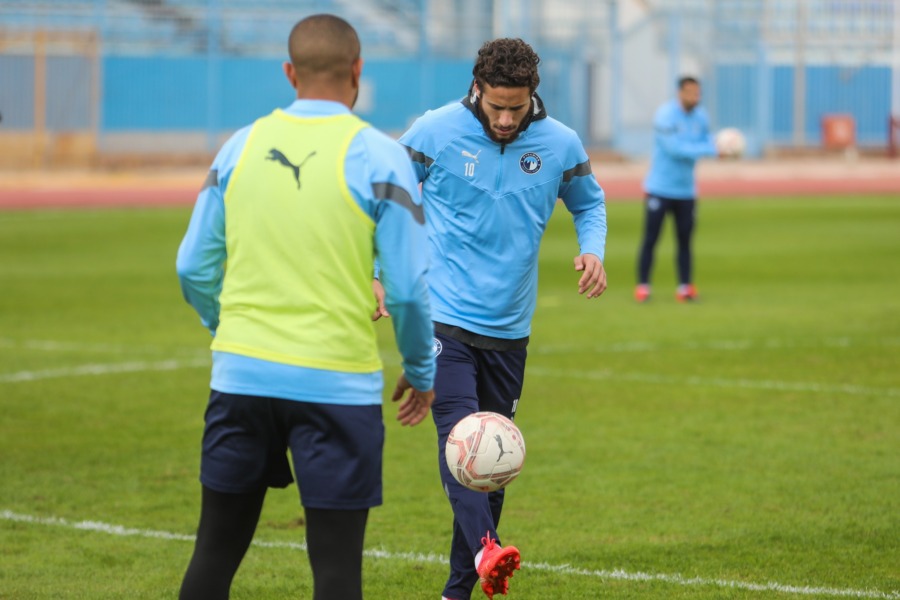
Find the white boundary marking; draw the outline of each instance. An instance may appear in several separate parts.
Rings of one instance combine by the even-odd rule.
[[[692,376],[684,377],[638,372],[618,372],[611,370],[573,370],[555,369],[533,366],[528,369],[528,376],[596,380],[620,380],[651,384],[671,384],[709,387],[751,389],[790,392],[825,393],[843,395],[900,397],[900,388],[886,388],[866,386],[768,380],[713,378]],[[0,373],[0,383],[27,382],[57,378],[155,371],[166,371],[205,367],[210,367],[210,358],[206,356],[190,359],[173,359],[157,361],[133,361],[117,363],[98,363],[51,369]],[[389,356],[383,356],[384,365],[395,366],[400,362]]]
[[[676,574],[659,574],[640,572],[631,572],[620,569],[606,570],[596,570],[573,567],[567,564],[558,565],[523,562],[523,567],[540,571],[595,578],[643,582],[650,581],[690,587],[716,587],[755,591],[764,591],[811,596],[866,598],[885,600],[900,600],[900,591],[885,592],[874,590],[862,590],[788,585],[771,582],[763,584],[713,578],[687,577]],[[39,525],[54,526],[77,530],[98,532],[123,537],[138,537],[182,541],[194,541],[196,536],[153,530],[137,529],[95,521],[83,521],[75,522],[55,517],[39,517],[17,513],[9,510],[1,510],[0,520]],[[443,564],[447,562],[446,557],[431,553],[392,552],[384,549],[365,550],[365,556],[376,559]],[[282,548],[305,551],[307,546],[303,543],[283,542],[271,542],[254,540],[252,545],[264,548]]]
[[[655,384],[673,384],[709,387],[755,389],[781,391],[873,396],[885,396],[900,397],[900,388],[883,388],[852,385],[828,384],[809,382],[792,382],[772,380],[735,379],[689,376],[683,377],[636,372],[618,372],[611,370],[569,370],[531,367],[526,370],[526,376],[539,376],[594,380],[619,380]]]
[[[540,345],[533,350],[529,350],[529,354],[607,353],[625,353],[648,352],[664,350],[697,350],[742,351],[755,348],[761,348],[774,350],[781,349],[811,348],[816,349],[824,347],[836,349],[855,347],[894,347],[900,345],[900,338],[886,338],[882,337],[861,339],[852,337],[840,336],[809,339],[754,338],[727,340],[711,340],[703,342],[684,341],[680,342],[640,341],[589,345],[576,343],[549,345],[551,344]]]
[[[528,376],[597,380],[620,380],[651,384],[672,384],[705,387],[732,388],[849,395],[900,397],[900,388],[882,388],[852,385],[827,384],[808,382],[790,382],[774,380],[765,380],[710,378],[692,376],[684,377],[636,372],[615,372],[611,370],[594,370],[586,371],[543,368],[538,366],[528,368]],[[209,357],[184,360],[138,361],[90,364],[54,369],[0,373],[0,383],[29,382],[57,378],[85,376],[100,376],[110,374],[176,370],[211,366]],[[395,366],[389,357],[382,362]]]
[[[92,343],[39,339],[32,339],[18,340],[0,337],[0,349],[20,349],[29,351],[87,353],[110,353],[118,355],[125,354],[133,355],[141,352],[173,354],[173,347],[157,345],[139,345],[120,343]],[[177,348],[176,352],[181,354],[208,355],[208,351],[202,352],[193,347],[182,346]]]
[[[23,371],[8,373],[0,373],[0,383],[19,382],[28,382],[55,378],[85,376],[93,376],[123,373],[128,373],[154,371],[167,371],[190,368],[209,367],[210,361],[208,357],[204,359],[148,361],[134,361],[118,363],[87,364],[71,367],[31,371]]]
[[[641,372],[619,372],[611,370],[567,370],[530,366],[527,371],[528,376],[597,380],[620,380],[638,383],[766,390],[792,392],[825,393],[843,395],[900,397],[900,388],[770,380],[711,378],[694,376],[682,377]],[[56,378],[153,371],[166,371],[191,368],[209,367],[211,362],[208,352],[203,357],[149,361],[89,364],[53,369],[0,373],[0,382],[25,382]],[[842,348],[861,345],[859,341],[846,337],[834,337],[800,343],[776,338],[753,340],[718,340],[702,344],[690,343],[667,345],[654,342],[641,342],[582,348],[567,346],[565,351],[604,353],[643,352],[667,348],[734,350],[739,351],[754,347],[776,348],[791,347],[822,347]],[[0,348],[19,348],[42,351],[107,352],[124,353],[135,349],[112,344],[91,344],[42,340],[16,340],[0,337]],[[900,337],[866,341],[865,345],[893,346],[900,345]],[[387,366],[396,366],[401,363],[395,353],[382,354],[383,363]],[[560,347],[543,346],[534,351],[535,354],[558,354],[564,351]]]
[[[620,380],[651,384],[671,384],[707,387],[733,388],[849,395],[900,397],[900,389],[871,387],[866,386],[766,380],[712,378],[691,376],[685,377],[636,372],[615,372],[611,370],[567,370],[546,368],[537,366],[528,368],[528,376],[597,380]],[[209,357],[182,360],[139,361],[87,364],[64,368],[0,373],[0,383],[27,382],[57,378],[85,376],[99,376],[111,374],[156,371],[167,371],[211,366]],[[387,358],[382,362],[394,366],[394,361]]]

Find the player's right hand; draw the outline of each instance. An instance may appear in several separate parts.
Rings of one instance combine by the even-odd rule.
[[[383,286],[378,279],[373,279],[372,287],[376,302],[376,308],[371,317],[371,321],[376,321],[383,317],[389,318],[390,316],[385,304],[385,291]]]
[[[588,253],[574,257],[574,266],[576,271],[583,272],[578,283],[578,294],[586,294],[588,299],[600,296],[607,288],[607,276],[601,260],[594,254]]]

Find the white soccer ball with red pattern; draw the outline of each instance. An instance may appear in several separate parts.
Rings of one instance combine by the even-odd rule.
[[[506,486],[516,478],[522,470],[526,453],[525,442],[520,430],[511,420],[497,413],[491,412],[477,412],[462,419],[451,430],[445,446],[447,464],[451,473],[460,484],[474,491],[489,492],[498,490]]]
[[[716,149],[721,156],[732,158],[737,158],[743,155],[746,148],[746,141],[744,136],[740,130],[736,128],[724,128],[718,132],[715,138]]]

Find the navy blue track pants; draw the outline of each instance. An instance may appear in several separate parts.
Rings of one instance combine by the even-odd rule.
[[[674,218],[677,248],[676,259],[679,284],[689,284],[693,282],[692,236],[695,228],[696,218],[696,199],[669,199],[648,194],[645,198],[645,212],[643,237],[639,253],[637,280],[639,284],[650,284],[655,248],[661,233],[665,216],[671,212]]]
[[[445,444],[452,427],[463,417],[478,411],[492,411],[513,419],[522,390],[527,350],[486,350],[473,347],[436,332],[440,348],[437,358],[437,371],[435,385],[436,396],[432,408],[432,414],[438,433],[438,457],[441,480],[454,514],[453,532],[450,557],[450,575],[443,593],[449,599],[468,599],[478,579],[473,558],[482,547],[481,539],[487,534],[499,541],[496,530],[499,523],[505,490],[487,493],[468,490],[455,480],[446,464]]]

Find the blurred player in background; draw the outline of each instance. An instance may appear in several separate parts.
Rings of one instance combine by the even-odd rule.
[[[695,223],[696,201],[695,166],[697,160],[703,157],[717,155],[714,139],[709,128],[709,120],[705,109],[700,105],[701,89],[699,81],[692,77],[682,77],[678,82],[677,97],[662,105],[657,111],[654,118],[655,139],[650,169],[644,181],[645,201],[643,241],[640,248],[637,269],[637,284],[634,294],[636,300],[641,303],[649,300],[651,293],[650,281],[655,249],[666,214],[671,212],[674,218],[677,241],[677,266],[679,282],[675,298],[682,302],[696,299],[697,293],[693,280],[692,240]]]
[[[252,539],[268,487],[285,487],[293,481],[286,453],[290,448],[306,522],[306,538],[316,600],[361,600],[363,544],[369,508],[382,504],[383,379],[374,326],[373,263],[377,255],[404,367],[392,397],[400,402],[397,418],[404,425],[415,425],[427,416],[434,394],[433,329],[426,281],[426,234],[420,196],[408,156],[400,145],[350,113],[358,94],[362,65],[358,35],[346,21],[330,15],[314,15],[299,22],[291,31],[285,72],[298,100],[238,131],[217,154],[178,252],[177,269],[184,295],[214,336],[211,392],[205,418],[201,463],[202,503],[196,545],[180,591],[180,600],[227,599],[234,575]]]
[[[479,411],[493,411],[513,419],[522,390],[528,341],[536,303],[539,243],[559,197],[573,216],[580,249],[574,260],[578,292],[591,299],[600,296],[607,286],[603,261],[606,233],[605,195],[592,173],[589,158],[575,132],[549,116],[537,92],[539,56],[521,39],[499,39],[485,43],[479,50],[468,95],[460,101],[426,113],[399,139],[408,149],[423,191],[430,255],[428,278],[433,309],[438,364],[432,415],[437,428],[440,476],[454,514],[449,577],[442,596],[449,600],[467,600],[478,580],[488,597],[508,592],[508,579],[521,562],[517,548],[500,546],[497,531],[505,490],[487,494],[466,489],[453,478],[445,462],[445,444],[450,430],[464,416]]]

